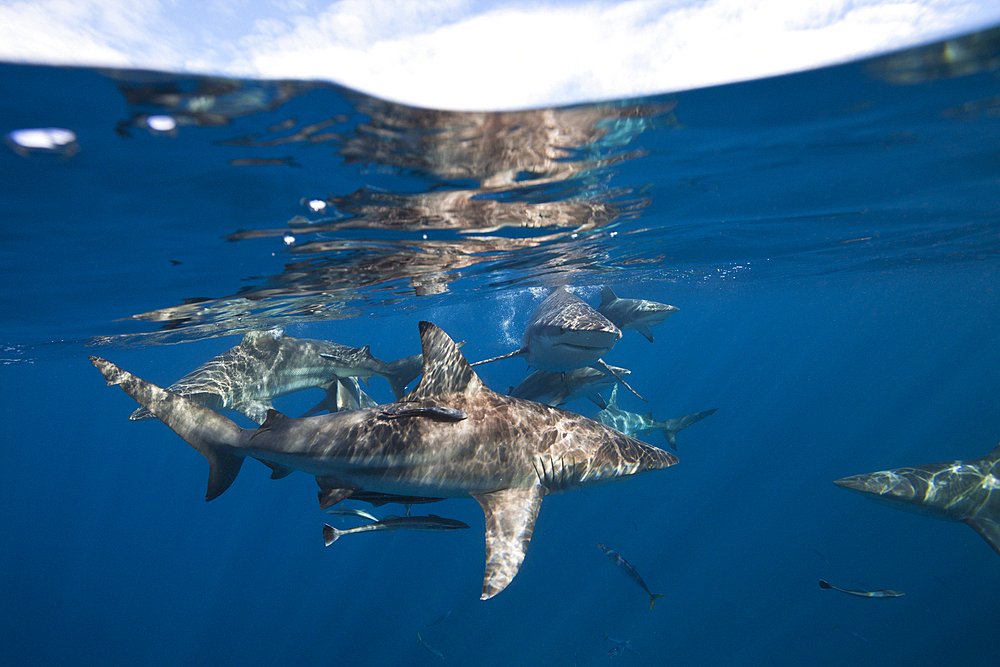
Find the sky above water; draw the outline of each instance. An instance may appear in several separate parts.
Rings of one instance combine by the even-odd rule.
[[[993,0],[757,0],[649,0],[613,1],[540,0],[494,3],[463,0],[280,0],[276,2],[236,2],[229,0],[4,0],[0,1],[0,60],[21,62],[142,68],[251,77],[329,80],[387,99],[427,107],[461,109],[502,109],[543,106],[660,93],[809,69],[959,34],[1000,22],[1000,4]]]

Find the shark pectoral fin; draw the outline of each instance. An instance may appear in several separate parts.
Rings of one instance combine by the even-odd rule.
[[[320,505],[320,509],[327,509],[340,502],[354,493],[354,489],[339,488],[336,482],[327,478],[315,477],[320,489],[318,494]]]
[[[260,459],[258,459],[272,470],[272,473],[270,479],[274,480],[283,478],[291,474],[292,470],[279,464],[273,463]]]
[[[650,329],[647,325],[643,324],[636,324],[634,328],[650,342],[654,342],[654,338],[652,333]]]
[[[489,599],[504,589],[516,575],[524,559],[526,550],[530,541],[543,493],[541,485],[536,483],[533,487],[505,489],[489,493],[473,495],[484,511],[485,521],[486,564],[481,599]]]
[[[237,409],[257,424],[263,424],[267,417],[269,412],[274,409],[270,401],[257,401]]]
[[[616,372],[601,359],[599,359],[589,367],[591,367],[601,371],[608,375],[613,377],[633,394],[642,400],[648,402],[645,398],[640,395]]]
[[[595,392],[596,393],[590,394],[587,397],[601,409],[607,409],[607,402],[600,394]]]
[[[1000,554],[1000,521],[981,517],[979,518],[969,518],[964,521],[978,533],[992,546],[992,548]]]

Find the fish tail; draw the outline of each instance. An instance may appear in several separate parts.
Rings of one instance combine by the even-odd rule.
[[[216,498],[230,486],[240,471],[244,457],[236,453],[240,444],[243,429],[232,421],[212,410],[141,379],[121,369],[111,362],[95,356],[89,356],[91,363],[101,371],[109,386],[118,385],[129,395],[205,457],[210,467],[206,501]]]
[[[403,358],[390,363],[385,366],[383,377],[386,379],[396,399],[400,400],[406,395],[406,386],[418,377],[423,370],[419,367],[415,373],[411,370],[407,371],[407,366],[408,358]]]
[[[665,597],[665,594],[650,594],[650,610],[652,611],[653,609],[655,600],[661,597]]]
[[[325,545],[328,546],[332,545],[343,533],[340,531],[325,523],[323,529],[323,534]]]

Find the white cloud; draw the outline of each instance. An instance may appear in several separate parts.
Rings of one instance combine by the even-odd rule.
[[[317,5],[318,0],[285,0],[281,12],[271,5],[266,15],[256,2],[251,11],[222,0],[196,6],[151,0],[84,1],[44,0],[0,5],[0,58],[44,62],[148,67],[273,78],[327,79],[382,97],[424,106],[454,108],[512,108],[650,94],[799,70],[897,48],[1000,21],[1000,4],[992,0],[915,0],[892,2],[869,0],[704,0],[688,3],[653,0],[527,3],[485,9],[465,0],[345,0]]]

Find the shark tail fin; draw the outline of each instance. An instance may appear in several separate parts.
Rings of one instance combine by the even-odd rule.
[[[652,612],[656,599],[657,599],[666,595],[664,594],[650,594],[650,609]]]
[[[210,467],[206,501],[212,500],[222,494],[232,483],[240,471],[244,458],[237,453],[243,429],[227,418],[206,407],[167,391],[134,375],[99,357],[91,356],[90,360],[103,374],[109,386],[118,385],[129,395],[170,428],[207,459]]]
[[[327,524],[324,524],[323,531],[324,542],[326,546],[330,546],[341,536],[342,532]]]
[[[679,431],[715,413],[717,408],[706,411],[696,413],[673,419],[667,420],[658,427],[671,448],[676,451],[677,449],[675,437]]]
[[[406,393],[406,386],[418,377],[422,373],[422,368],[413,368],[413,365],[408,363],[410,358],[404,358],[392,362],[386,365],[384,377],[388,382],[396,400],[402,399]]]

